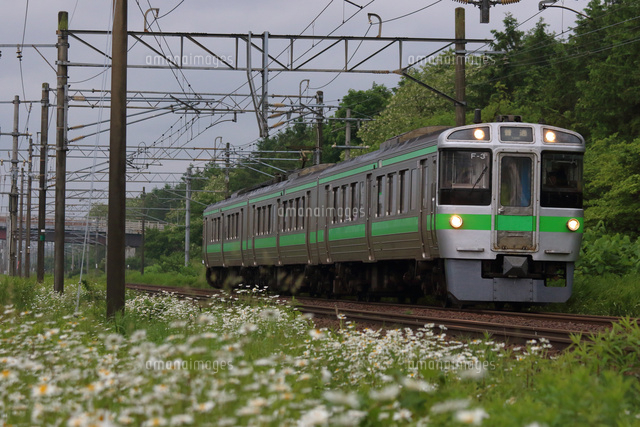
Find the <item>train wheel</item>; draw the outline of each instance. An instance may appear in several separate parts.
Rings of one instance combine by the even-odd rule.
[[[212,278],[213,270],[212,268],[207,268],[206,271],[205,275],[207,283],[213,288],[217,288],[216,284]]]

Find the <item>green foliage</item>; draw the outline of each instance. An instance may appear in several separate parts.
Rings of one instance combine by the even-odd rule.
[[[604,227],[601,226],[585,233],[579,260],[576,268],[578,273],[586,276],[593,275],[613,274],[621,276],[627,274],[640,273],[640,239],[631,239],[629,235],[615,234],[604,234]]]
[[[621,232],[637,236],[640,229],[640,219],[637,214],[640,209],[640,137],[629,143],[615,134],[607,138],[593,141],[590,145],[585,158],[585,177],[586,183],[585,194],[587,210],[585,216],[588,225],[593,225],[602,221],[610,231]]]
[[[377,150],[382,142],[392,137],[417,128],[432,125],[453,125],[455,121],[454,111],[451,107],[451,102],[435,94],[426,88],[411,81],[403,80],[384,111],[377,117],[375,121],[366,123],[357,134],[366,145],[370,145],[369,151]],[[441,55],[438,61],[428,62],[418,69],[409,71],[412,76],[447,94],[454,94],[453,88],[455,65],[455,57],[452,51]],[[469,79],[473,77],[474,73],[470,72]]]
[[[590,341],[581,341],[578,337],[574,337],[574,347],[570,357],[591,368],[592,374],[598,375],[607,369],[640,379],[640,358],[638,358],[638,350],[640,346],[640,327],[637,322],[627,317],[618,323],[613,324],[612,328],[599,334],[592,335]]]

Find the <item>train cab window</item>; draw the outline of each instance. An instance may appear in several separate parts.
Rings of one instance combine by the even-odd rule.
[[[531,176],[532,172],[532,159],[529,157],[518,157],[506,156],[501,159],[500,182],[500,203],[502,206],[515,207],[526,207],[531,206],[532,180]]]
[[[582,186],[583,162],[583,155],[574,153],[543,152],[542,157],[541,190],[541,206],[546,207],[573,208],[583,208],[583,190]]]
[[[491,201],[491,155],[490,151],[470,150],[441,150],[440,155],[439,194],[439,203],[445,205],[489,205]]]

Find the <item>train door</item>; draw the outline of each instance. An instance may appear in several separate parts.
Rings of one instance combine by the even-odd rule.
[[[313,223],[318,220],[314,218],[312,214],[307,215],[309,209],[311,205],[311,191],[307,191],[304,196],[300,197],[301,203],[298,210],[302,212],[301,220],[303,229],[305,234],[305,243],[307,255],[307,263],[311,264],[313,255],[311,245],[311,232],[312,228],[317,230],[317,226]]]
[[[494,250],[534,251],[536,247],[535,231],[537,223],[536,219],[535,188],[535,156],[531,154],[499,153],[498,158],[498,191],[495,199],[496,207],[494,245]]]
[[[368,174],[364,185],[363,186],[362,190],[364,194],[361,197],[361,202],[366,213],[365,218],[365,238],[368,251],[368,257],[369,261],[375,261],[375,257],[372,245],[371,237],[372,233],[372,226],[371,219],[374,213],[373,211],[374,207],[372,196],[372,175]]]
[[[252,264],[255,265],[256,263],[255,243],[256,235],[258,235],[260,223],[258,216],[260,211],[258,207],[257,209],[255,203],[252,207],[252,211],[249,220],[250,224],[248,229],[250,233],[250,238],[247,238],[250,251],[250,255],[252,260]]]
[[[429,160],[426,159],[420,162],[420,182],[415,190],[413,188],[414,197],[419,197],[420,203],[420,213],[419,230],[421,239],[423,258],[431,258],[432,249],[435,245],[436,239],[435,235],[436,231],[435,222],[435,167],[430,167]]]
[[[325,206],[328,208],[326,213],[324,216],[324,243],[325,255],[322,260],[323,262],[328,264],[331,263],[331,259],[329,239],[329,224],[333,222],[333,218],[335,217],[335,203],[333,195],[336,190],[331,187],[333,186],[327,185],[325,188]]]
[[[245,209],[241,208],[239,214],[238,219],[236,222],[236,236],[239,240],[241,257],[240,261],[242,266],[246,266],[245,260],[248,255],[246,250],[246,246],[244,246],[245,242],[245,235],[249,225],[245,223],[244,214],[244,210]]]

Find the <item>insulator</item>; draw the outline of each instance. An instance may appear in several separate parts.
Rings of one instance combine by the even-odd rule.
[[[521,0],[501,0],[501,3],[504,5],[517,3]]]
[[[452,0],[454,1],[465,4],[468,4],[469,2],[469,0]]]

